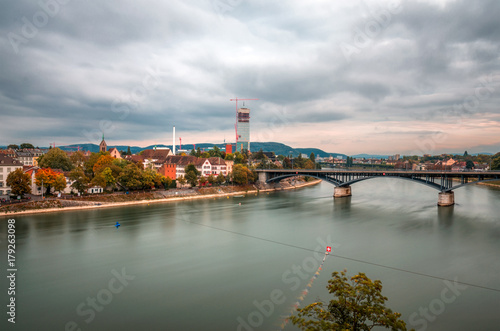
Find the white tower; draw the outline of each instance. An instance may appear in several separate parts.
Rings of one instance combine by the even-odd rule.
[[[173,140],[172,153],[173,155],[177,155],[175,153],[175,126],[173,126]]]

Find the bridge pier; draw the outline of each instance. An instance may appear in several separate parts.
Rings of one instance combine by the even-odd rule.
[[[450,206],[454,205],[454,193],[453,191],[450,191],[446,192],[440,192],[438,196],[438,206]]]
[[[350,186],[336,186],[334,189],[334,198],[348,197],[352,195]]]

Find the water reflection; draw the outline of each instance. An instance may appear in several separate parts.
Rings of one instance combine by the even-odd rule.
[[[438,221],[441,226],[446,227],[450,227],[453,225],[454,215],[454,205],[450,206],[444,207],[439,207],[437,208],[438,212]]]
[[[349,215],[351,211],[351,206],[352,206],[351,202],[352,198],[350,195],[349,197],[335,198],[333,198],[333,200],[334,212],[335,216],[343,217]]]

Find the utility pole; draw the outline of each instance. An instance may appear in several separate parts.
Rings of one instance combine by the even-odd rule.
[[[42,201],[44,199],[43,194],[43,178],[42,181]]]

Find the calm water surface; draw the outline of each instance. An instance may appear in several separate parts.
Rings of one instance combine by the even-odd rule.
[[[455,191],[455,207],[437,208],[437,191],[421,185],[395,179],[375,179],[353,185],[353,198],[332,200],[333,186],[326,183],[299,190],[234,198],[150,205],[16,217],[17,315],[15,327],[6,321],[7,285],[6,276],[0,282],[3,314],[0,330],[69,330],[76,324],[80,330],[275,330],[315,272],[327,243],[334,247],[334,255],[327,258],[323,270],[315,281],[303,303],[330,299],[325,287],[332,272],[346,269],[350,275],[364,271],[371,279],[380,279],[384,285],[383,294],[389,298],[388,307],[401,313],[409,326],[419,330],[500,330],[500,190],[482,186],[468,186]],[[6,218],[0,218],[2,273],[6,275]],[[478,286],[458,286],[438,278],[453,279]],[[122,224],[118,229],[113,225],[118,221]],[[292,325],[285,330],[297,330]]]

